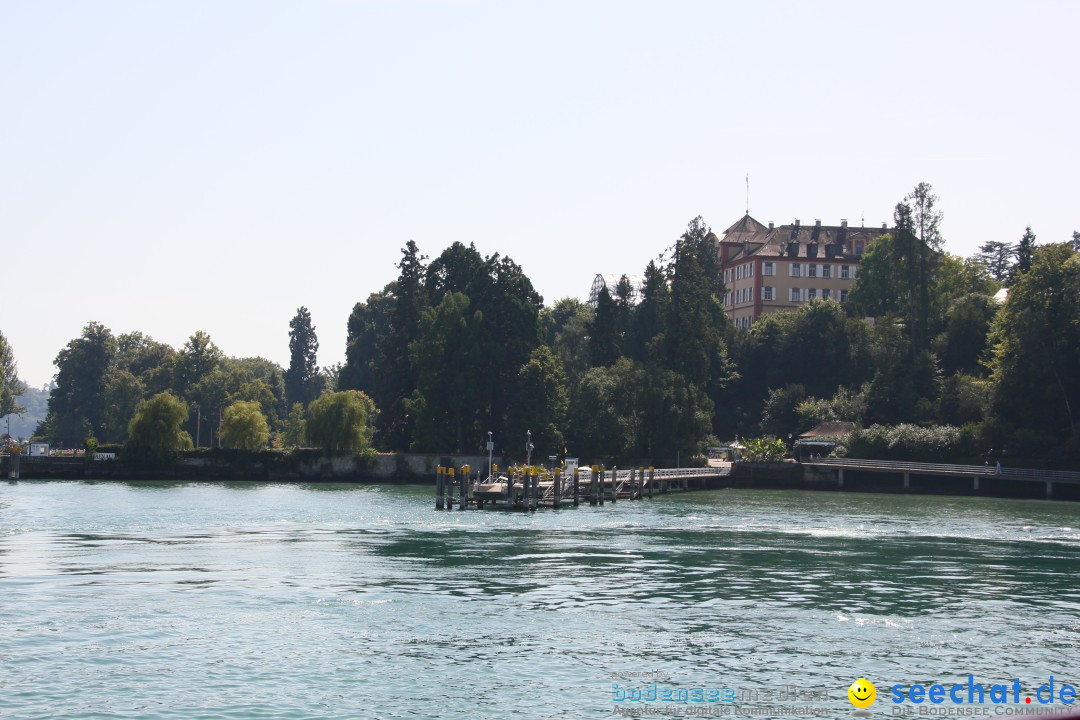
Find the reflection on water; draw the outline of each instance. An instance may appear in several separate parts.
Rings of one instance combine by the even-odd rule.
[[[844,690],[859,675],[886,685],[975,676],[1041,683],[1050,675],[1079,681],[1080,599],[1076,587],[1080,542],[1078,505],[1032,501],[785,492],[720,491],[554,512],[436,512],[427,488],[347,485],[223,485],[192,483],[22,483],[5,485],[0,506],[0,654],[4,717],[248,717],[253,718],[580,717],[611,713],[611,673],[659,671],[677,685],[758,687],[792,685],[831,689],[826,706],[833,715],[848,713]]]

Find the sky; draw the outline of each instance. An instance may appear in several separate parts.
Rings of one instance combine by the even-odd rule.
[[[226,354],[288,363],[288,323],[301,305],[312,311],[322,365],[343,361],[349,311],[394,278],[401,249],[410,238],[431,258],[456,240],[518,261],[548,304],[568,295],[585,299],[595,273],[639,273],[699,215],[720,232],[747,211],[760,221],[882,224],[917,182],[930,182],[940,199],[947,251],[967,257],[988,240],[1016,241],[1030,224],[1040,243],[1066,240],[1080,227],[1077,113],[1079,2],[1057,2],[489,2],[389,0],[71,2],[2,0],[0,6],[0,330],[13,346],[22,379],[37,387],[51,380],[55,355],[92,320],[120,333],[138,330],[179,348],[194,331],[205,330]]]

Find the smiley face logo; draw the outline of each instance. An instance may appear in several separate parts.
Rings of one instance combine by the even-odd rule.
[[[864,678],[859,678],[848,688],[848,696],[849,700],[855,708],[865,709],[874,703],[876,698],[876,689],[874,685]]]

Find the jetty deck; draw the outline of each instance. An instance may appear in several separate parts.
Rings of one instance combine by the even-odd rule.
[[[543,472],[535,469],[513,468],[502,474],[496,471],[483,477],[466,465],[459,468],[438,466],[436,477],[436,509],[484,509],[499,508],[535,511],[539,508],[557,508],[587,503],[593,506],[623,500],[649,499],[662,494],[709,488],[713,483],[731,474],[731,463],[722,463],[704,468],[655,468],[607,469],[602,466],[577,468],[570,472]]]

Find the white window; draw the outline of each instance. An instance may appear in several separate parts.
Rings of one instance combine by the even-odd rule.
[[[725,306],[731,306],[732,302],[732,292],[728,290],[725,294],[724,302]]]
[[[812,263],[807,265],[807,277],[817,277],[817,265]]]
[[[730,284],[731,282],[731,269],[729,268],[724,271],[724,280],[725,284]]]
[[[749,272],[749,276],[752,277],[754,276],[754,265],[750,264],[748,267]]]
[[[775,276],[775,266],[773,262],[764,262],[763,267],[763,275],[768,276]]]
[[[789,289],[789,301],[794,302],[799,302],[801,299],[801,293],[800,288],[794,287]]]
[[[791,263],[789,266],[789,277],[801,277],[801,263]]]
[[[856,277],[858,266],[852,266],[851,269],[850,273],[850,277],[853,279]]]
[[[831,299],[831,291],[828,287],[821,290],[821,297],[826,300]],[[823,266],[827,268],[829,266]]]
[[[807,291],[807,299],[810,300],[816,299],[817,295],[817,288],[809,288]]]
[[[770,286],[764,286],[762,289],[762,301],[770,301],[774,300],[774,288]]]
[[[839,301],[842,303],[846,302],[848,293],[848,291],[844,289],[839,291]]]
[[[832,266],[827,264],[823,264],[821,268],[821,277],[826,279],[831,278],[832,274],[831,269],[832,271]]]
[[[850,270],[850,266],[846,265],[840,265],[840,279],[847,279],[851,277]]]

